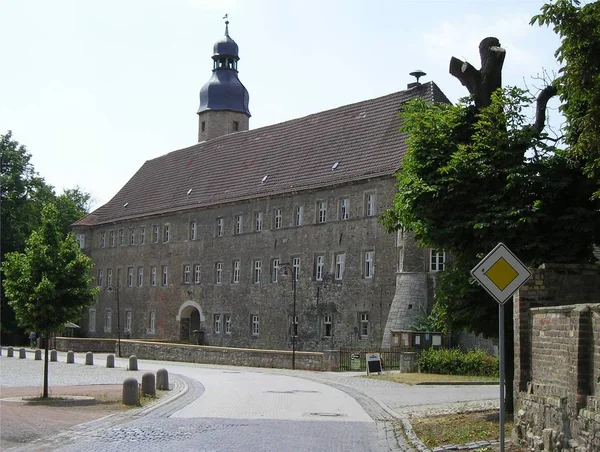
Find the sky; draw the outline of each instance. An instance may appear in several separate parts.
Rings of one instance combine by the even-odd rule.
[[[60,192],[77,186],[92,195],[94,209],[109,201],[147,160],[197,143],[199,92],[212,73],[212,45],[224,35],[224,14],[228,14],[230,36],[239,44],[239,77],[250,93],[250,128],[253,129],[402,90],[415,79],[408,74],[418,68],[428,74],[421,81],[434,81],[453,102],[469,93],[447,70],[452,55],[480,67],[478,44],[484,37],[496,36],[506,50],[503,77],[504,85],[539,87],[541,71],[556,72],[558,67],[553,55],[560,42],[551,29],[528,25],[532,16],[538,13],[543,1],[517,0],[185,0],[0,0],[0,42],[2,46],[2,68],[0,72],[0,134],[12,130],[13,139],[26,146],[35,170]]]

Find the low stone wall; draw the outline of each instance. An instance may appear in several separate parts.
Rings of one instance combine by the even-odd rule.
[[[116,346],[117,342],[116,339],[77,338],[66,337],[56,337],[55,339],[51,339],[50,346],[60,351],[67,351],[71,350],[75,352],[87,352],[89,351],[99,353],[116,353]]]

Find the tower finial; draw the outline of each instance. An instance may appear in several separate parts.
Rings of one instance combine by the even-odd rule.
[[[223,18],[224,20],[225,18],[225,26],[226,24],[225,32],[225,36],[229,36],[228,30],[228,26],[229,22],[227,19],[228,19],[228,14],[225,14]]]

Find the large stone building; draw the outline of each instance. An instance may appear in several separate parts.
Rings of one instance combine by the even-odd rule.
[[[81,324],[87,337],[116,337],[118,327],[122,337],[201,342],[209,345],[285,349],[291,346],[294,334],[298,349],[313,350],[352,346],[390,346],[390,330],[408,329],[420,306],[427,307],[433,274],[444,267],[444,253],[418,248],[410,238],[386,233],[377,217],[394,202],[395,176],[406,148],[405,138],[399,131],[398,112],[404,102],[419,96],[433,102],[449,102],[434,83],[412,83],[403,91],[250,131],[249,95],[238,77],[238,45],[226,34],[214,46],[212,78],[200,90],[198,143],[146,162],[113,199],[75,224],[74,231],[95,265],[94,278],[100,289],[97,301]]]

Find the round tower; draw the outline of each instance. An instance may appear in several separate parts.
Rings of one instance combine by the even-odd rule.
[[[197,112],[199,119],[198,142],[205,141],[226,134],[249,129],[249,93],[239,79],[237,67],[239,59],[238,52],[238,46],[229,35],[228,27],[229,21],[225,21],[225,36],[215,43],[213,49],[213,69],[211,79],[200,89],[200,106]]]

